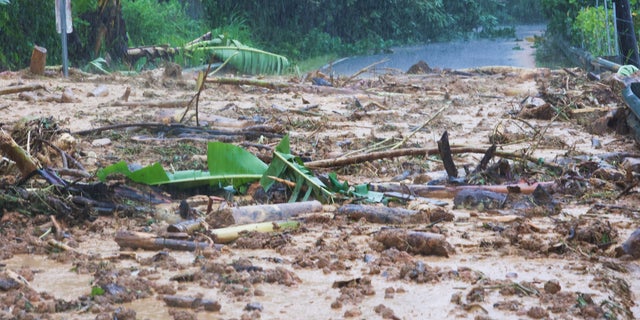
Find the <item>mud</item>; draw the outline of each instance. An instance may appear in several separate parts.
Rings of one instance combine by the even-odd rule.
[[[170,223],[164,213],[123,212],[66,216],[52,207],[47,214],[35,213],[28,204],[18,210],[1,209],[0,318],[14,319],[256,319],[318,319],[351,318],[422,319],[467,318],[601,318],[613,315],[622,320],[640,316],[636,293],[640,291],[640,268],[635,257],[637,239],[620,247],[637,228],[638,210],[637,173],[617,166],[624,159],[610,160],[609,155],[638,154],[634,139],[605,124],[597,133],[578,121],[575,110],[624,108],[617,88],[608,82],[590,82],[581,70],[571,69],[577,77],[563,70],[494,68],[451,73],[432,73],[416,75],[387,75],[354,81],[338,91],[305,85],[277,90],[252,86],[208,85],[201,95],[198,114],[201,124],[215,129],[231,124],[271,125],[291,134],[291,151],[308,161],[334,158],[385,141],[399,142],[405,137],[410,137],[401,147],[432,148],[446,129],[451,145],[487,149],[498,132],[504,136],[496,150],[514,155],[528,154],[536,163],[499,156],[490,164],[508,163],[472,177],[478,183],[554,182],[541,197],[510,194],[507,201],[535,202],[531,212],[487,205],[454,207],[454,196],[444,198],[443,219],[409,220],[393,226],[401,236],[391,236],[383,220],[376,223],[335,214],[341,203],[325,205],[323,212],[301,217],[302,227],[295,231],[273,234],[250,233],[219,250],[178,251],[168,250],[130,252],[113,241],[117,230],[162,233]],[[18,134],[27,122],[32,130],[16,138],[24,146],[34,134],[54,141],[67,132],[69,136],[60,147],[79,161],[88,173],[121,160],[144,165],[159,161],[165,169],[206,169],[206,144],[201,139],[178,137],[149,129],[125,128],[83,135],[76,132],[113,124],[141,122],[169,123],[183,108],[123,107],[110,105],[130,87],[130,101],[189,99],[195,92],[195,74],[185,73],[182,78],[165,77],[159,69],[133,78],[121,75],[93,76],[72,73],[71,78],[35,77],[23,72],[0,74],[0,89],[18,83],[44,85],[36,94],[58,96],[69,88],[77,99],[70,103],[24,100],[17,94],[0,96],[2,130]],[[333,171],[350,184],[380,182],[422,183],[442,180],[444,167],[437,157],[407,156],[314,171],[318,176]],[[210,190],[183,191],[161,188],[158,192],[176,205],[193,194],[223,196],[230,206],[276,201],[278,195],[232,195]],[[560,111],[550,118],[519,118],[519,114],[527,97],[540,97]],[[267,160],[279,137],[230,140]],[[29,151],[42,166],[63,167],[59,153],[43,144]],[[459,171],[469,178],[483,155],[466,151],[453,156]],[[2,165],[0,191],[6,195],[20,176],[14,166]],[[422,249],[430,241],[414,241],[410,235],[433,235],[441,254]],[[46,190],[47,186],[40,178],[27,181],[30,190]],[[412,201],[396,201],[388,205],[418,211]],[[166,305],[167,295],[182,297],[191,303]],[[88,96],[98,85],[107,87],[107,96]],[[48,233],[51,215],[56,217],[61,229]],[[265,78],[297,85],[301,79]],[[443,113],[410,135],[444,106]],[[51,238],[68,245],[67,249],[50,245]],[[306,101],[318,107],[302,113]],[[94,177],[64,178],[94,181]],[[177,209],[170,218],[181,219]],[[596,120],[606,115],[589,113]],[[121,183],[139,187],[123,179]],[[95,141],[108,138],[104,144]]]

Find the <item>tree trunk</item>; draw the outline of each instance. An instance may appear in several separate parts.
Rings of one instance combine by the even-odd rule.
[[[40,75],[44,75],[45,68],[46,64],[46,56],[47,52],[46,48],[35,45],[33,49],[31,58],[30,67],[30,71],[34,74]]]
[[[619,0],[615,2],[616,15],[616,21],[618,32],[618,37],[620,45],[620,53],[622,57],[623,64],[631,64],[640,67],[640,61],[638,52],[637,41],[634,29],[629,0]]]

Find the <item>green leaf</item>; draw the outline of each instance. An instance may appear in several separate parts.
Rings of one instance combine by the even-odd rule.
[[[91,290],[90,296],[92,297],[104,295],[105,294],[105,290],[98,286],[93,286]]]
[[[0,4],[5,5],[10,3],[10,0],[0,0]]]
[[[256,156],[242,148],[233,145],[220,142],[212,142],[208,144],[207,156],[209,173],[213,176],[224,177],[227,183],[236,187],[260,179],[267,170],[268,166]]]
[[[171,184],[184,188],[208,185],[215,186],[220,188],[231,185],[236,189],[246,183],[259,180],[267,169],[267,165],[248,151],[234,145],[218,142],[210,142],[207,154],[209,171],[193,170],[186,170],[169,173],[158,163],[133,171],[129,167],[126,162],[122,161],[97,171],[97,176],[101,181],[105,181],[108,175],[115,173],[123,174],[133,181],[150,185]]]
[[[229,64],[243,73],[256,74],[278,74],[282,73],[289,67],[290,63],[286,57],[254,48],[246,46],[236,40],[229,40],[226,46],[210,45],[215,43],[209,41],[190,47],[185,48],[186,50],[201,51],[211,54],[223,61],[229,59]]]
[[[312,191],[315,194],[317,199],[333,200],[334,194],[329,191],[322,181],[315,176],[309,169],[305,167],[301,159],[290,154],[289,141],[289,137],[287,134],[279,144],[274,152],[273,160],[259,182],[267,192],[275,181],[269,177],[273,176],[294,181],[296,184],[291,196],[289,202],[297,201],[301,191],[304,186],[308,188],[303,199],[308,199]]]

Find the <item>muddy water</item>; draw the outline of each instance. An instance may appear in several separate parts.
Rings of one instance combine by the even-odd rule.
[[[530,68],[535,67],[535,50],[531,41],[526,39],[535,35],[540,36],[544,34],[545,25],[521,25],[516,27],[516,38],[492,39],[483,39],[437,43],[415,46],[394,48],[392,53],[367,56],[359,56],[343,59],[331,65],[325,66],[325,71],[332,71],[339,75],[350,75],[367,66],[385,59],[390,60],[377,66],[376,70],[393,69],[405,71],[412,65],[421,60],[425,61],[431,67],[456,69],[498,65]]]

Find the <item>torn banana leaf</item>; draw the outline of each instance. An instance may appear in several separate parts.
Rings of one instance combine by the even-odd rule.
[[[300,193],[305,192],[300,201],[307,201],[312,193],[315,195],[316,199],[328,202],[332,201],[334,196],[333,192],[329,191],[322,181],[315,176],[309,169],[305,167],[301,159],[291,154],[289,144],[289,137],[287,134],[278,145],[274,151],[273,160],[262,177],[260,182],[265,191],[268,191],[275,181],[270,177],[277,177],[295,182],[295,186],[291,196],[288,202],[294,202],[300,199]]]
[[[97,176],[101,181],[105,181],[108,175],[115,173],[123,174],[133,181],[150,185],[175,184],[181,187],[193,187],[207,185],[222,187],[231,185],[235,188],[247,183],[259,180],[267,169],[267,165],[248,151],[234,145],[218,142],[212,142],[208,144],[207,159],[209,171],[193,170],[187,170],[172,172],[166,172],[158,162],[140,169],[134,170],[123,161],[114,164],[98,171]]]
[[[368,184],[362,184],[351,187],[347,181],[341,182],[339,181],[335,172],[331,172],[328,176],[331,183],[331,190],[337,193],[339,193],[348,197],[358,198],[366,201],[367,202],[379,203],[385,200],[384,194],[380,192],[370,191]]]

